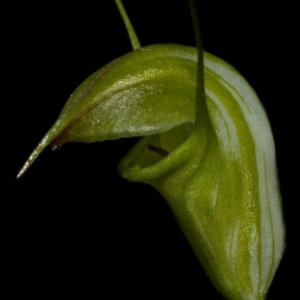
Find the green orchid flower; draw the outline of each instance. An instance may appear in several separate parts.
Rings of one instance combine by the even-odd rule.
[[[195,13],[190,0],[198,48],[170,44],[141,47],[121,1],[115,0],[127,28],[134,50],[108,64],[87,78],[73,93],[65,105],[58,119],[35,149],[18,175],[19,178],[34,161],[44,148],[50,145],[55,149],[59,145],[72,141],[88,143],[137,136],[143,137],[120,162],[118,169],[121,176],[131,181],[148,183],[157,189],[167,201],[179,225],[214,285],[226,299],[242,299],[253,300],[264,299],[282,256],[284,245],[284,228],[276,169],[274,144],[270,126],[265,112],[255,93],[243,77],[231,66],[219,58],[202,50]]]

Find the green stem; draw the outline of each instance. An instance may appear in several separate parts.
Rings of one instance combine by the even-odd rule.
[[[132,25],[124,7],[121,0],[115,0],[115,2],[122,17],[123,21],[125,25],[131,42],[133,50],[136,50],[141,48],[141,46],[137,36]]]
[[[196,109],[195,126],[202,126],[203,122],[205,122],[208,120],[203,119],[203,116],[209,116],[207,106],[205,94],[204,75],[204,67],[203,48],[202,41],[199,24],[193,0],[188,0],[188,3],[192,19],[198,53],[197,72],[197,80],[196,103]]]

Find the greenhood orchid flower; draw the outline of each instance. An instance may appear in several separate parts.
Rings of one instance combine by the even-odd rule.
[[[265,112],[255,93],[243,77],[231,66],[213,55],[203,51],[198,41],[198,48],[170,44],[141,47],[121,2],[116,1],[125,23],[133,45],[133,51],[111,62],[87,78],[73,93],[65,105],[58,119],[35,149],[18,175],[22,175],[46,146],[51,145],[54,149],[59,145],[72,141],[89,143],[103,140],[137,136],[143,137],[120,162],[118,170],[121,176],[131,181],[148,183],[157,189],[167,201],[179,225],[214,285],[225,298],[235,300],[239,299],[252,300],[264,299],[282,256],[284,245],[284,228],[276,169],[274,145],[270,126]]]

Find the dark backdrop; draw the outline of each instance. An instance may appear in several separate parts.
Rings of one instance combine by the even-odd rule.
[[[10,21],[4,24],[3,31],[5,37],[3,63],[5,67],[4,94],[2,155],[4,174],[2,203],[4,248],[5,252],[4,263],[9,265],[4,270],[11,293],[36,296],[42,299],[51,294],[81,295],[82,300],[90,298],[89,293],[96,293],[97,298],[107,299],[124,296],[140,300],[152,295],[168,297],[178,296],[182,299],[222,299],[208,280],[163,199],[153,188],[144,184],[128,182],[118,176],[116,169],[119,161],[137,140],[129,139],[91,144],[68,144],[53,153],[47,148],[24,177],[17,181],[15,175],[29,154],[56,119],[68,96],[87,76],[112,60],[130,51],[131,47],[121,19],[113,1],[98,1],[97,5],[86,2],[65,6],[60,3],[43,2],[37,5],[23,3],[7,9]],[[297,176],[290,172],[299,166],[294,145],[296,124],[292,115],[296,95],[292,93],[294,85],[290,71],[294,63],[291,42],[292,19],[283,25],[282,18],[293,12],[288,6],[263,8],[259,1],[243,1],[241,5],[196,2],[200,20],[204,49],[224,59],[242,73],[256,91],[267,111],[274,134],[287,233],[287,249],[267,299],[281,299],[282,292],[288,299],[295,289],[290,269],[297,264],[295,239],[297,235],[296,210],[293,204],[298,196],[295,187]],[[189,13],[185,1],[124,1],[142,44],[173,43],[195,46]]]

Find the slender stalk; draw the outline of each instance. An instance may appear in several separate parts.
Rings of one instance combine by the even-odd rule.
[[[141,46],[137,36],[132,25],[125,9],[123,5],[121,0],[115,0],[115,2],[122,17],[123,21],[125,25],[131,42],[133,50],[136,50],[141,48]]]
[[[196,114],[195,123],[198,127],[203,121],[203,116],[208,116],[208,112],[205,94],[204,75],[204,67],[203,48],[202,41],[199,24],[195,8],[194,1],[192,0],[188,0],[188,3],[192,19],[198,53],[197,72],[197,80],[196,103]]]

